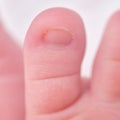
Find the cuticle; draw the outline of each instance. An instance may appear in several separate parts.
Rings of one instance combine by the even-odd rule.
[[[56,31],[54,30],[58,31],[56,30],[60,31],[59,30],[67,32],[70,34],[71,34],[72,40],[73,38],[73,34],[72,33],[68,28],[64,27],[50,27],[48,28],[44,30],[43,30],[41,38],[42,38],[43,41],[46,35],[49,31]]]

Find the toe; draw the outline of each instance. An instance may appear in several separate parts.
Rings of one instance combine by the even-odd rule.
[[[18,46],[7,33],[6,33],[1,24],[0,25],[0,119],[3,120],[23,120],[24,118],[24,95],[23,74],[23,64],[22,53],[19,47]]]
[[[116,99],[120,98],[120,10],[113,15],[109,21],[103,37],[103,39],[97,54],[95,61],[93,72],[93,91],[97,96],[102,97],[106,99]]]
[[[63,8],[52,8],[54,9],[50,9],[43,12],[39,15],[37,17],[33,22],[29,30],[26,38],[24,51],[25,65],[26,87],[27,113],[28,111],[29,115],[36,114],[49,113],[59,111],[64,109],[69,106],[77,100],[80,95],[82,91],[82,84],[80,78],[80,65],[82,61],[84,53],[85,45],[85,36],[84,27],[80,17],[78,14],[71,10]]]

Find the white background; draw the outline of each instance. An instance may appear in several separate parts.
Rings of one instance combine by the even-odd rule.
[[[86,75],[88,76],[90,75],[94,57],[97,49],[100,42],[103,31],[105,27],[105,25],[108,19],[111,15],[113,13],[120,8],[120,0],[0,0],[0,16],[5,24],[6,27],[9,31],[16,39],[19,43],[23,44],[24,38],[27,30],[31,22],[35,16],[43,10],[44,10],[50,7],[65,7],[70,8],[78,12],[82,17],[85,24],[87,35],[87,48],[85,57],[82,68],[82,75]]]

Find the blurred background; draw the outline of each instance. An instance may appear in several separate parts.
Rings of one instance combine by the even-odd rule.
[[[37,14],[46,9],[52,7],[64,7],[72,9],[79,13],[83,19],[86,28],[87,42],[87,46],[86,53],[82,67],[82,75],[85,76],[90,76],[91,72],[91,70],[94,58],[102,36],[106,23],[108,20],[108,19],[112,14],[113,13],[119,9],[120,9],[120,0],[0,0],[0,18],[4,24],[6,28],[9,32],[15,39],[20,45],[23,45],[25,35],[29,26],[31,22]]]

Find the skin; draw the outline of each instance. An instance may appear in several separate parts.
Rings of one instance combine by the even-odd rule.
[[[0,119],[3,120],[71,120],[119,120],[120,118],[120,60],[120,53],[119,55],[120,47],[120,11],[113,14],[108,22],[98,50],[94,62],[93,69],[91,78],[83,78],[80,76],[82,60],[83,60],[86,44],[86,37],[85,32],[84,25],[81,18],[78,14],[71,10],[64,8],[53,8],[45,11],[39,14],[32,23],[30,27],[26,36],[24,47],[24,63],[22,52],[18,45],[13,41],[5,31],[2,25],[0,25],[0,93]],[[25,82],[25,88],[23,87]]]

